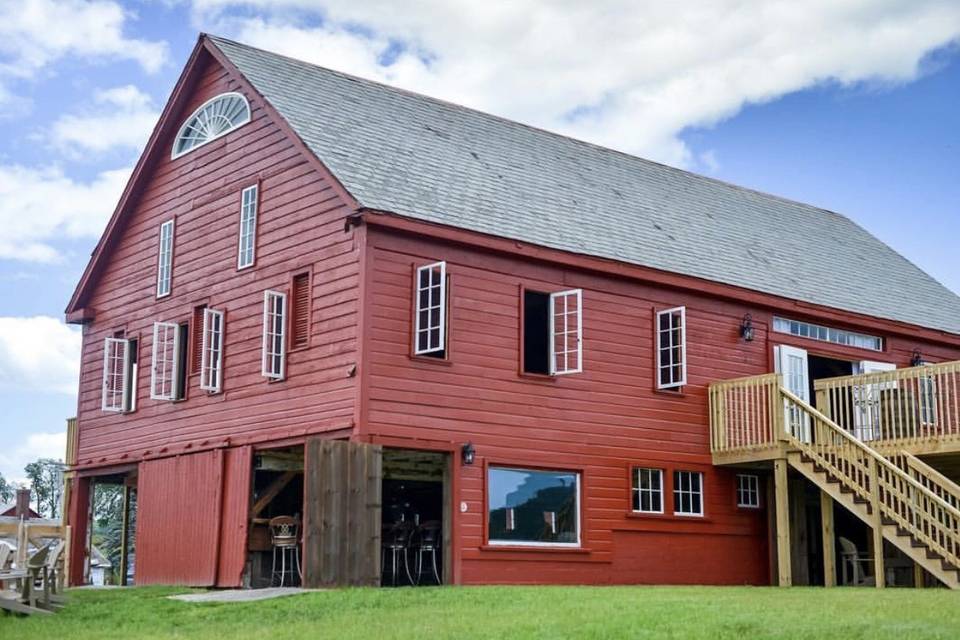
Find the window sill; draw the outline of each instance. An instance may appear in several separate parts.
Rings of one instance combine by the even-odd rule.
[[[582,547],[550,546],[503,545],[484,544],[480,548],[481,551],[488,551],[520,553],[526,552],[543,553],[582,554],[591,554],[593,549]]]
[[[448,366],[452,366],[452,361],[447,358],[438,358],[422,355],[408,354],[409,359],[413,362],[419,362],[433,365]]]
[[[653,390],[656,394],[663,395],[669,397],[679,398],[683,398],[687,397],[686,387],[678,389],[662,389],[658,388]]]
[[[626,511],[625,516],[629,519],[658,521],[681,522],[696,522],[711,523],[712,519],[704,516],[667,514],[647,513],[631,511]]]
[[[547,382],[555,383],[558,376],[520,371],[517,376],[522,379],[527,379],[536,381]]]

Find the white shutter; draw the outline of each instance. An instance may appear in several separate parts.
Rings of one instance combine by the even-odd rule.
[[[264,298],[263,321],[262,368],[262,376],[274,379],[283,379],[285,374],[286,330],[286,295],[280,292],[266,291]]]
[[[151,366],[151,399],[160,400],[175,400],[178,383],[179,359],[179,328],[176,323],[158,322],[154,324]]]
[[[108,338],[104,339],[104,360],[102,398],[102,411],[122,412],[128,404],[129,384],[128,375],[130,360],[129,342],[125,339]]]
[[[222,361],[224,330],[224,317],[221,311],[205,308],[203,314],[201,349],[201,372],[200,389],[212,392],[220,392],[222,384]]]
[[[555,375],[564,375],[582,372],[582,315],[581,310],[582,290],[576,289],[550,294],[550,328],[549,335],[550,357],[550,374]]]

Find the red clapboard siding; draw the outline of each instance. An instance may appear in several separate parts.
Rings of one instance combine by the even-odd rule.
[[[227,450],[225,455],[221,528],[220,535],[219,562],[216,585],[224,588],[241,586],[246,560],[248,522],[251,498],[252,447],[247,446]]]
[[[136,532],[136,581],[138,585],[159,584],[198,586],[214,586],[217,578],[224,458],[222,449],[140,463],[138,483],[138,508]]]

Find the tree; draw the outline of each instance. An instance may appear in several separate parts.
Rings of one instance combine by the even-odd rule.
[[[31,483],[31,490],[36,501],[36,510],[40,515],[54,519],[59,516],[63,487],[63,471],[64,465],[62,461],[46,458],[42,458],[25,466],[25,472]]]
[[[0,503],[9,503],[14,499],[16,487],[10,482],[5,479],[1,473],[0,475]]]

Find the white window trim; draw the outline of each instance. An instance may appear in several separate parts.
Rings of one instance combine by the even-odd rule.
[[[241,191],[238,248],[238,255],[237,266],[238,270],[252,267],[255,263],[256,257],[256,238],[258,215],[259,185],[255,184],[245,188]],[[254,194],[251,204],[252,214],[252,219],[250,223],[250,255],[249,262],[243,263],[244,247],[244,222],[246,194],[252,190]]]
[[[571,474],[575,475],[577,484],[575,508],[576,512],[576,528],[577,538],[576,542],[542,542],[532,541],[498,540],[490,538],[488,531],[486,535],[488,545],[493,546],[518,547],[574,548],[579,548],[582,544],[582,533],[581,510],[582,474],[578,472],[558,469],[553,470],[537,469],[491,465],[487,471],[484,482],[489,484],[489,469],[496,469],[510,470],[527,472],[532,471],[542,471]],[[490,510],[489,497],[485,506],[488,519]]]
[[[670,389],[682,387],[687,384],[687,358],[686,315],[684,306],[681,306],[656,312],[655,329],[654,333],[655,339],[656,363],[656,373],[657,389]],[[663,315],[680,313],[681,333],[681,380],[663,385],[661,376],[662,366],[662,350],[660,340],[661,333],[660,324],[660,320]]]
[[[180,328],[177,323],[165,322],[154,322],[153,338],[152,345],[150,398],[154,400],[173,401],[177,399],[177,390],[180,385],[179,373],[180,369],[179,359],[180,355]],[[170,395],[157,393],[157,358],[159,342],[158,337],[161,327],[173,331],[172,359],[171,363],[172,371],[170,381]]]
[[[737,474],[736,479],[737,477],[737,505],[740,508],[755,509],[760,509],[760,485],[759,476],[755,474]],[[741,479],[746,479],[751,478],[755,484],[753,491],[756,496],[756,504],[743,503],[741,500],[741,494],[745,493],[740,490],[740,485]],[[749,490],[747,493],[751,493]]]
[[[200,389],[214,393],[220,392],[222,388],[223,358],[225,332],[224,315],[222,311],[204,308],[203,315],[201,345]],[[218,326],[219,336],[216,363],[215,367],[211,366],[210,359],[211,348],[208,342],[212,331],[212,323],[214,319],[218,319]]]
[[[414,293],[414,355],[423,355],[446,350],[446,308],[447,304],[446,297],[446,265],[445,260],[418,267],[415,272]],[[440,296],[439,341],[438,346],[432,348],[428,345],[426,349],[419,349],[419,338],[422,328],[420,318],[422,309],[420,305],[420,295],[423,289],[420,285],[421,273],[425,271],[430,272],[439,267],[440,271]],[[427,288],[432,288],[432,279]],[[428,334],[428,344],[429,342],[429,328],[427,328]]]
[[[678,511],[675,507],[672,514],[677,517],[683,517],[702,518],[705,514],[705,488],[704,484],[705,477],[703,472],[681,469],[675,469],[673,473],[686,473],[699,476],[699,486],[700,508],[699,512],[688,512]],[[678,483],[674,479],[673,495],[676,495],[678,491]]]
[[[160,228],[158,252],[157,282],[156,297],[161,298],[169,296],[172,290],[172,273],[175,233],[175,227],[174,218],[161,223]],[[170,237],[168,250],[165,255],[164,248],[164,230],[169,227],[169,233]],[[166,291],[162,290],[165,283]],[[166,256],[166,264],[163,263]]]
[[[641,508],[632,509],[633,513],[648,514],[665,514],[665,501],[664,470],[659,468],[647,467],[634,467],[631,482],[636,481],[636,486],[631,486],[631,508],[633,495],[642,496],[639,480],[641,471],[654,471],[658,473],[659,477],[660,510],[646,510],[642,508],[642,500],[638,500],[637,503]]]
[[[122,338],[108,338],[104,338],[104,359],[101,404],[102,411],[122,413],[126,411],[130,403],[130,381],[127,376],[130,369],[130,341]],[[111,345],[122,345],[121,382],[120,405],[116,406],[108,404],[110,374],[110,361]]]
[[[573,289],[550,294],[549,301],[549,356],[550,376],[574,374],[582,372],[582,346],[583,338],[582,315],[582,289]],[[576,349],[576,365],[572,368],[558,369],[557,364],[556,341],[556,301],[567,297],[574,297],[576,301],[576,329],[575,338],[577,342]]]
[[[285,376],[288,309],[286,293],[268,290],[264,294],[263,321],[262,352],[262,376],[276,380],[283,380]],[[282,302],[282,312],[280,326],[280,368],[279,372],[268,371],[270,325],[269,321],[270,311],[270,302],[272,297],[278,297]]]
[[[242,93],[236,92],[226,92],[217,95],[206,101],[198,107],[184,120],[175,137],[171,151],[171,160],[176,159],[200,148],[238,129],[251,121],[252,117],[252,112],[248,100]],[[247,111],[247,118],[215,136],[203,142],[177,153],[176,150],[177,144],[187,127],[192,121],[203,109],[216,100],[233,96],[240,97],[246,103]]]

